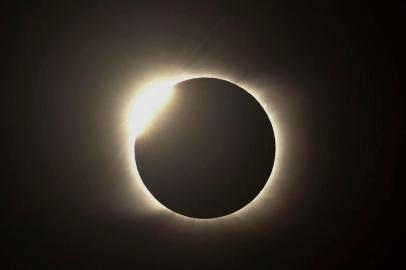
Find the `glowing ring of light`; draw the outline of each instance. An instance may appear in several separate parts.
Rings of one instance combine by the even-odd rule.
[[[126,119],[127,148],[128,150],[128,165],[135,180],[136,188],[143,191],[148,209],[152,211],[165,211],[176,217],[181,219],[208,223],[219,220],[227,220],[243,216],[252,211],[264,198],[264,194],[269,191],[272,180],[276,178],[280,169],[280,159],[282,147],[280,130],[275,119],[272,116],[266,103],[262,102],[260,98],[251,87],[241,83],[237,83],[223,76],[218,76],[203,74],[183,75],[181,75],[161,78],[157,80],[153,80],[146,84],[141,88],[130,102],[127,108]],[[140,136],[150,122],[159,111],[160,107],[167,103],[172,96],[172,92],[173,86],[182,81],[194,78],[215,78],[228,81],[242,88],[251,94],[261,105],[267,114],[273,126],[275,139],[275,158],[272,172],[264,187],[254,199],[247,205],[237,211],[225,216],[209,219],[201,219],[184,216],[169,209],[160,203],[150,192],[144,184],[138,172],[135,160],[134,145],[137,136]]]

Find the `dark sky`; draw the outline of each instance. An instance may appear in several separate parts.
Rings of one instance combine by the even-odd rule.
[[[405,5],[343,4],[269,1],[265,4],[230,1],[225,4],[176,2],[111,4],[37,3],[17,4],[4,0],[1,5],[2,63],[4,67],[2,82],[3,149],[2,188],[5,194],[1,219],[1,269],[14,269],[50,266],[54,269],[261,269],[322,269],[371,268],[394,261],[396,256],[397,222],[401,215],[395,206],[401,203],[395,194],[401,142],[404,136],[403,115],[404,100],[401,94],[401,36],[405,33],[400,24],[405,14]],[[123,140],[122,115],[131,84],[140,84],[152,76],[169,73],[178,70],[223,74],[258,88],[265,102],[275,110],[283,133],[284,155],[271,199],[267,199],[250,215],[237,222],[199,227],[192,223],[178,223],[166,215],[149,213],[144,200],[138,198],[131,181]]]

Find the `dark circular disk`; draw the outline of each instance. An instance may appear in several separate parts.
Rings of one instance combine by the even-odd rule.
[[[173,97],[162,109],[144,133],[135,140],[135,158],[139,174],[146,187],[160,203],[173,211],[182,215],[195,218],[214,218],[224,216],[241,209],[253,200],[263,188],[270,176],[275,158],[275,137],[269,117],[256,99],[241,87],[227,81],[213,78],[197,78],[184,81],[175,85]]]

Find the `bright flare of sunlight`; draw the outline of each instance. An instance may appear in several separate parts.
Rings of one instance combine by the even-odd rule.
[[[146,130],[148,126],[153,120],[157,115],[162,108],[171,98],[173,94],[173,82],[166,80],[159,80],[146,85],[144,89],[137,97],[133,109],[130,122],[132,126],[131,129],[135,137],[139,136]]]

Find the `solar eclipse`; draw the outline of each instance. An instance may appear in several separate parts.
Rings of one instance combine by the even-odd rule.
[[[275,136],[269,117],[258,101],[244,89],[228,81],[212,78],[195,78],[179,82],[175,85],[157,84],[140,94],[134,109],[135,143],[135,159],[140,176],[148,191],[165,207],[177,213],[188,217],[204,219],[226,216],[246,206],[260,193],[270,176],[275,158]]]
[[[403,73],[401,67],[404,4],[372,5],[326,1],[289,3],[284,1],[182,1],[111,1],[100,3],[65,1],[33,2],[5,1],[2,7],[3,117],[2,238],[2,257],[0,269],[63,268],[88,269],[286,269],[386,268],[398,265],[396,243],[403,230],[399,224],[399,214],[404,212],[399,186],[404,135]]]

